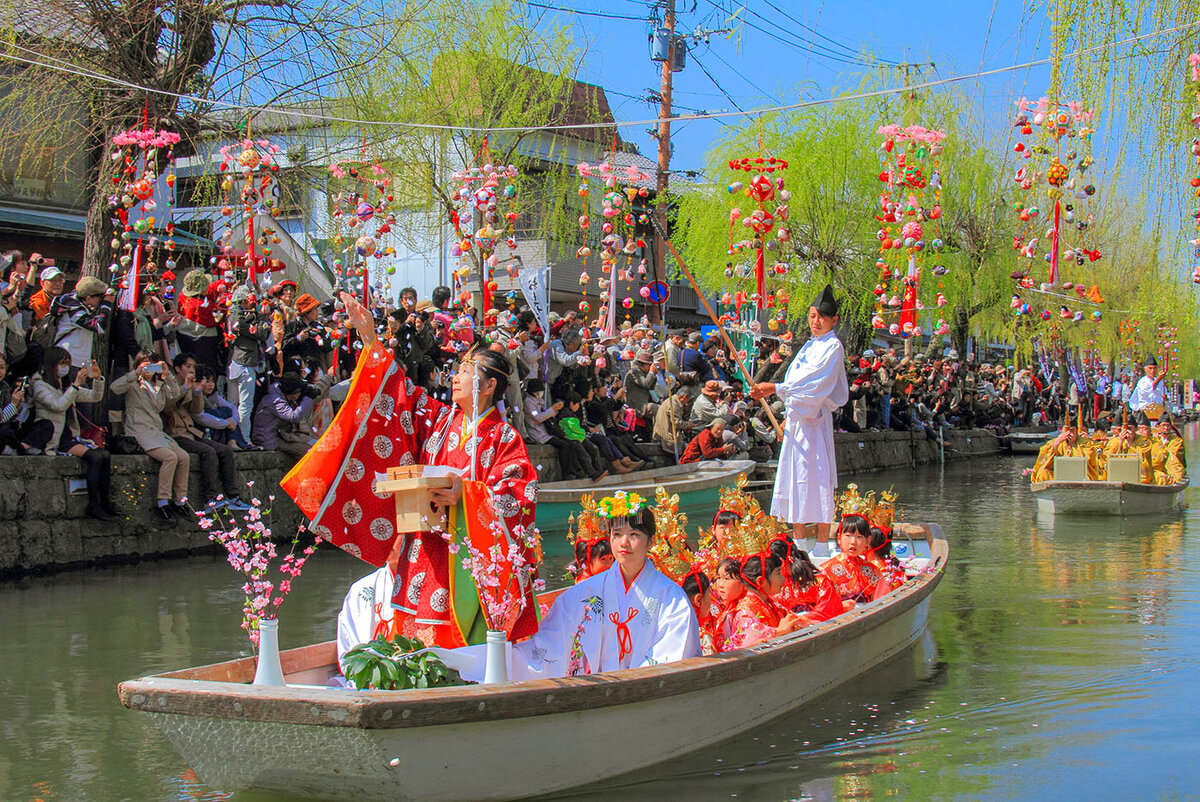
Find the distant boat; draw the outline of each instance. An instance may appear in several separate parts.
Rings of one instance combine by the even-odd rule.
[[[667,493],[680,495],[680,511],[687,514],[696,521],[706,526],[717,510],[720,487],[733,487],[739,474],[751,474],[759,463],[748,460],[713,460],[639,471],[622,475],[609,475],[597,483],[586,479],[548,483],[539,486],[536,523],[542,533],[563,533],[567,530],[569,516],[580,510],[580,496],[590,492],[599,497],[620,490],[635,492],[650,500],[655,499],[655,489],[661,485]],[[569,546],[564,538],[552,537],[543,539],[543,547],[553,554]]]
[[[1011,430],[1006,437],[1006,441],[1012,454],[1037,454],[1044,445],[1054,439],[1061,431],[1056,427],[1039,427],[1043,431],[1020,430],[1022,431]]]
[[[1190,485],[1186,478],[1181,482],[1165,485],[1110,481],[1049,481],[1032,483],[1031,489],[1037,501],[1039,512],[1053,514],[1124,516],[1165,513],[1180,509],[1184,506],[1184,490]]]
[[[117,691],[124,707],[147,713],[206,784],[225,791],[257,790],[328,799],[441,801],[517,799],[565,791],[663,763],[750,730],[794,710],[911,647],[927,630],[931,595],[943,576],[949,550],[940,526],[929,525],[909,581],[879,601],[863,604],[836,618],[747,649],[663,665],[568,678],[423,690],[358,692],[323,687],[337,671],[334,641],[282,652],[282,663],[288,687],[251,686],[256,663],[252,657],[122,682]]]

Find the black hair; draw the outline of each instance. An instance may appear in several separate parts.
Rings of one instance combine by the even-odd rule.
[[[757,582],[770,575],[777,569],[782,567],[782,560],[773,553],[768,551],[750,555],[744,558],[740,565],[740,578],[749,587],[757,587]]]
[[[510,365],[506,357],[499,352],[484,348],[474,348],[466,354],[466,358],[473,359],[476,363],[485,373],[487,378],[493,378],[496,382],[496,387],[492,395],[493,402],[503,397],[508,386]]]
[[[208,365],[201,364],[196,367],[196,376],[197,380],[202,381],[209,379],[216,380],[215,372]]]
[[[736,558],[730,557],[726,557],[721,559],[716,568],[716,573],[718,577],[725,574],[730,574],[736,578],[740,578],[741,568],[740,563]]]
[[[405,287],[400,290],[399,297],[403,297],[407,294],[412,296],[415,298],[419,297],[417,292],[415,288],[408,286],[410,287]]]
[[[192,355],[185,352],[181,352],[174,357],[172,361],[173,367],[177,369],[183,366],[190,359],[194,361],[194,357]]]
[[[545,383],[541,379],[531,378],[526,381],[525,386],[526,393],[530,394],[542,392],[546,389]]]
[[[786,568],[792,580],[801,590],[806,589],[817,581],[818,571],[806,551],[796,548],[793,542],[785,536],[771,541],[769,548],[772,554],[778,557]]]
[[[572,391],[564,394],[562,400],[564,401],[564,405],[568,406],[572,404],[582,403],[582,398],[577,392]]]
[[[588,570],[593,559],[602,558],[612,554],[611,544],[607,538],[593,540],[586,540],[580,539],[576,541],[574,549],[574,564],[579,571]]]
[[[701,595],[709,590],[711,586],[711,582],[706,574],[697,569],[688,573],[684,578],[682,583],[682,587],[690,600],[694,596]]]
[[[71,362],[71,355],[67,350],[59,346],[51,346],[45,350],[43,357],[42,374],[43,379],[60,389],[64,381],[58,377],[57,370],[58,364],[64,360]]]
[[[531,323],[536,323],[536,317],[532,310],[528,309],[524,309],[519,314],[517,320],[519,329],[527,329]]]
[[[645,533],[650,541],[654,539],[656,532],[656,523],[654,513],[644,504],[635,514],[621,518],[607,518],[607,529],[610,533],[618,520],[625,520],[631,528]]]
[[[404,322],[408,313],[402,309],[395,309],[388,313],[389,317],[399,322]]]
[[[871,526],[867,518],[858,514],[850,514],[842,517],[838,530],[839,535],[846,530],[863,536],[869,538]]]
[[[892,541],[890,535],[884,533],[882,529],[878,527],[871,527],[868,543],[869,550],[875,553],[881,558],[889,558],[892,554]]]
[[[714,517],[713,522],[713,526],[733,526],[741,522],[741,516],[735,512],[728,510],[719,510]]]
[[[442,285],[438,285],[432,292],[431,299],[435,307],[441,308],[445,303],[449,301],[452,296],[452,292],[449,287]]]

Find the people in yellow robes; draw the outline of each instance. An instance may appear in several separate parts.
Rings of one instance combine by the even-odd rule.
[[[1096,460],[1094,449],[1080,441],[1078,429],[1068,424],[1064,426],[1059,436],[1042,447],[1036,460],[1030,480],[1035,483],[1054,480],[1053,464],[1056,458],[1061,456],[1070,457],[1088,457],[1088,476],[1093,477],[1093,464]]]
[[[1163,485],[1172,484],[1182,481],[1186,474],[1186,459],[1184,453],[1184,441],[1168,418],[1164,415],[1156,425],[1151,452],[1151,460],[1155,484]]]
[[[1141,483],[1153,483],[1153,468],[1151,460],[1151,453],[1152,445],[1148,438],[1140,433],[1143,428],[1148,435],[1149,426],[1138,427],[1138,431],[1126,424],[1118,428],[1115,436],[1110,438],[1106,446],[1104,456],[1105,460],[1113,456],[1139,456],[1140,479]]]

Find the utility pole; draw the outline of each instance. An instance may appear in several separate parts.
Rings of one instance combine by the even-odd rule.
[[[666,244],[662,233],[667,231],[667,195],[669,180],[670,158],[670,120],[672,113],[672,94],[673,68],[675,61],[675,49],[684,45],[674,36],[676,20],[675,0],[665,0],[664,26],[668,37],[667,59],[662,63],[661,99],[658,129],[656,136],[658,143],[658,155],[655,216],[659,227],[654,242],[653,272],[656,280],[666,280]],[[665,309],[659,304],[654,307],[655,317],[661,312],[665,317]]]

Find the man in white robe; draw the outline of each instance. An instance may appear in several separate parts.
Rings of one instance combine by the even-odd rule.
[[[614,518],[609,537],[616,561],[608,570],[563,591],[554,602],[535,635],[512,646],[509,655],[509,676],[512,681],[571,676],[663,664],[701,655],[698,620],[683,589],[656,569],[647,558],[654,528],[653,512],[643,506],[641,513],[630,518]],[[437,654],[467,680],[483,681],[486,651],[484,646],[470,646],[456,650],[436,649]]]
[[[1147,413],[1147,408],[1152,406],[1165,407],[1163,380],[1166,375],[1166,371],[1156,377],[1157,369],[1157,360],[1152,356],[1146,360],[1144,367],[1144,375],[1138,379],[1129,398],[1129,406],[1136,423],[1140,425],[1149,425],[1151,420]]]
[[[813,544],[807,533],[807,524],[816,523],[818,542],[827,542],[834,513],[834,492],[837,482],[832,413],[847,402],[849,390],[846,374],[844,349],[835,332],[838,321],[838,305],[830,286],[826,286],[809,308],[809,325],[812,336],[802,347],[790,365],[782,382],[756,384],[751,393],[755,399],[777,395],[785,405],[784,435],[775,480],[771,509],[772,515],[793,525],[793,537],[804,542],[805,549],[811,551]]]

